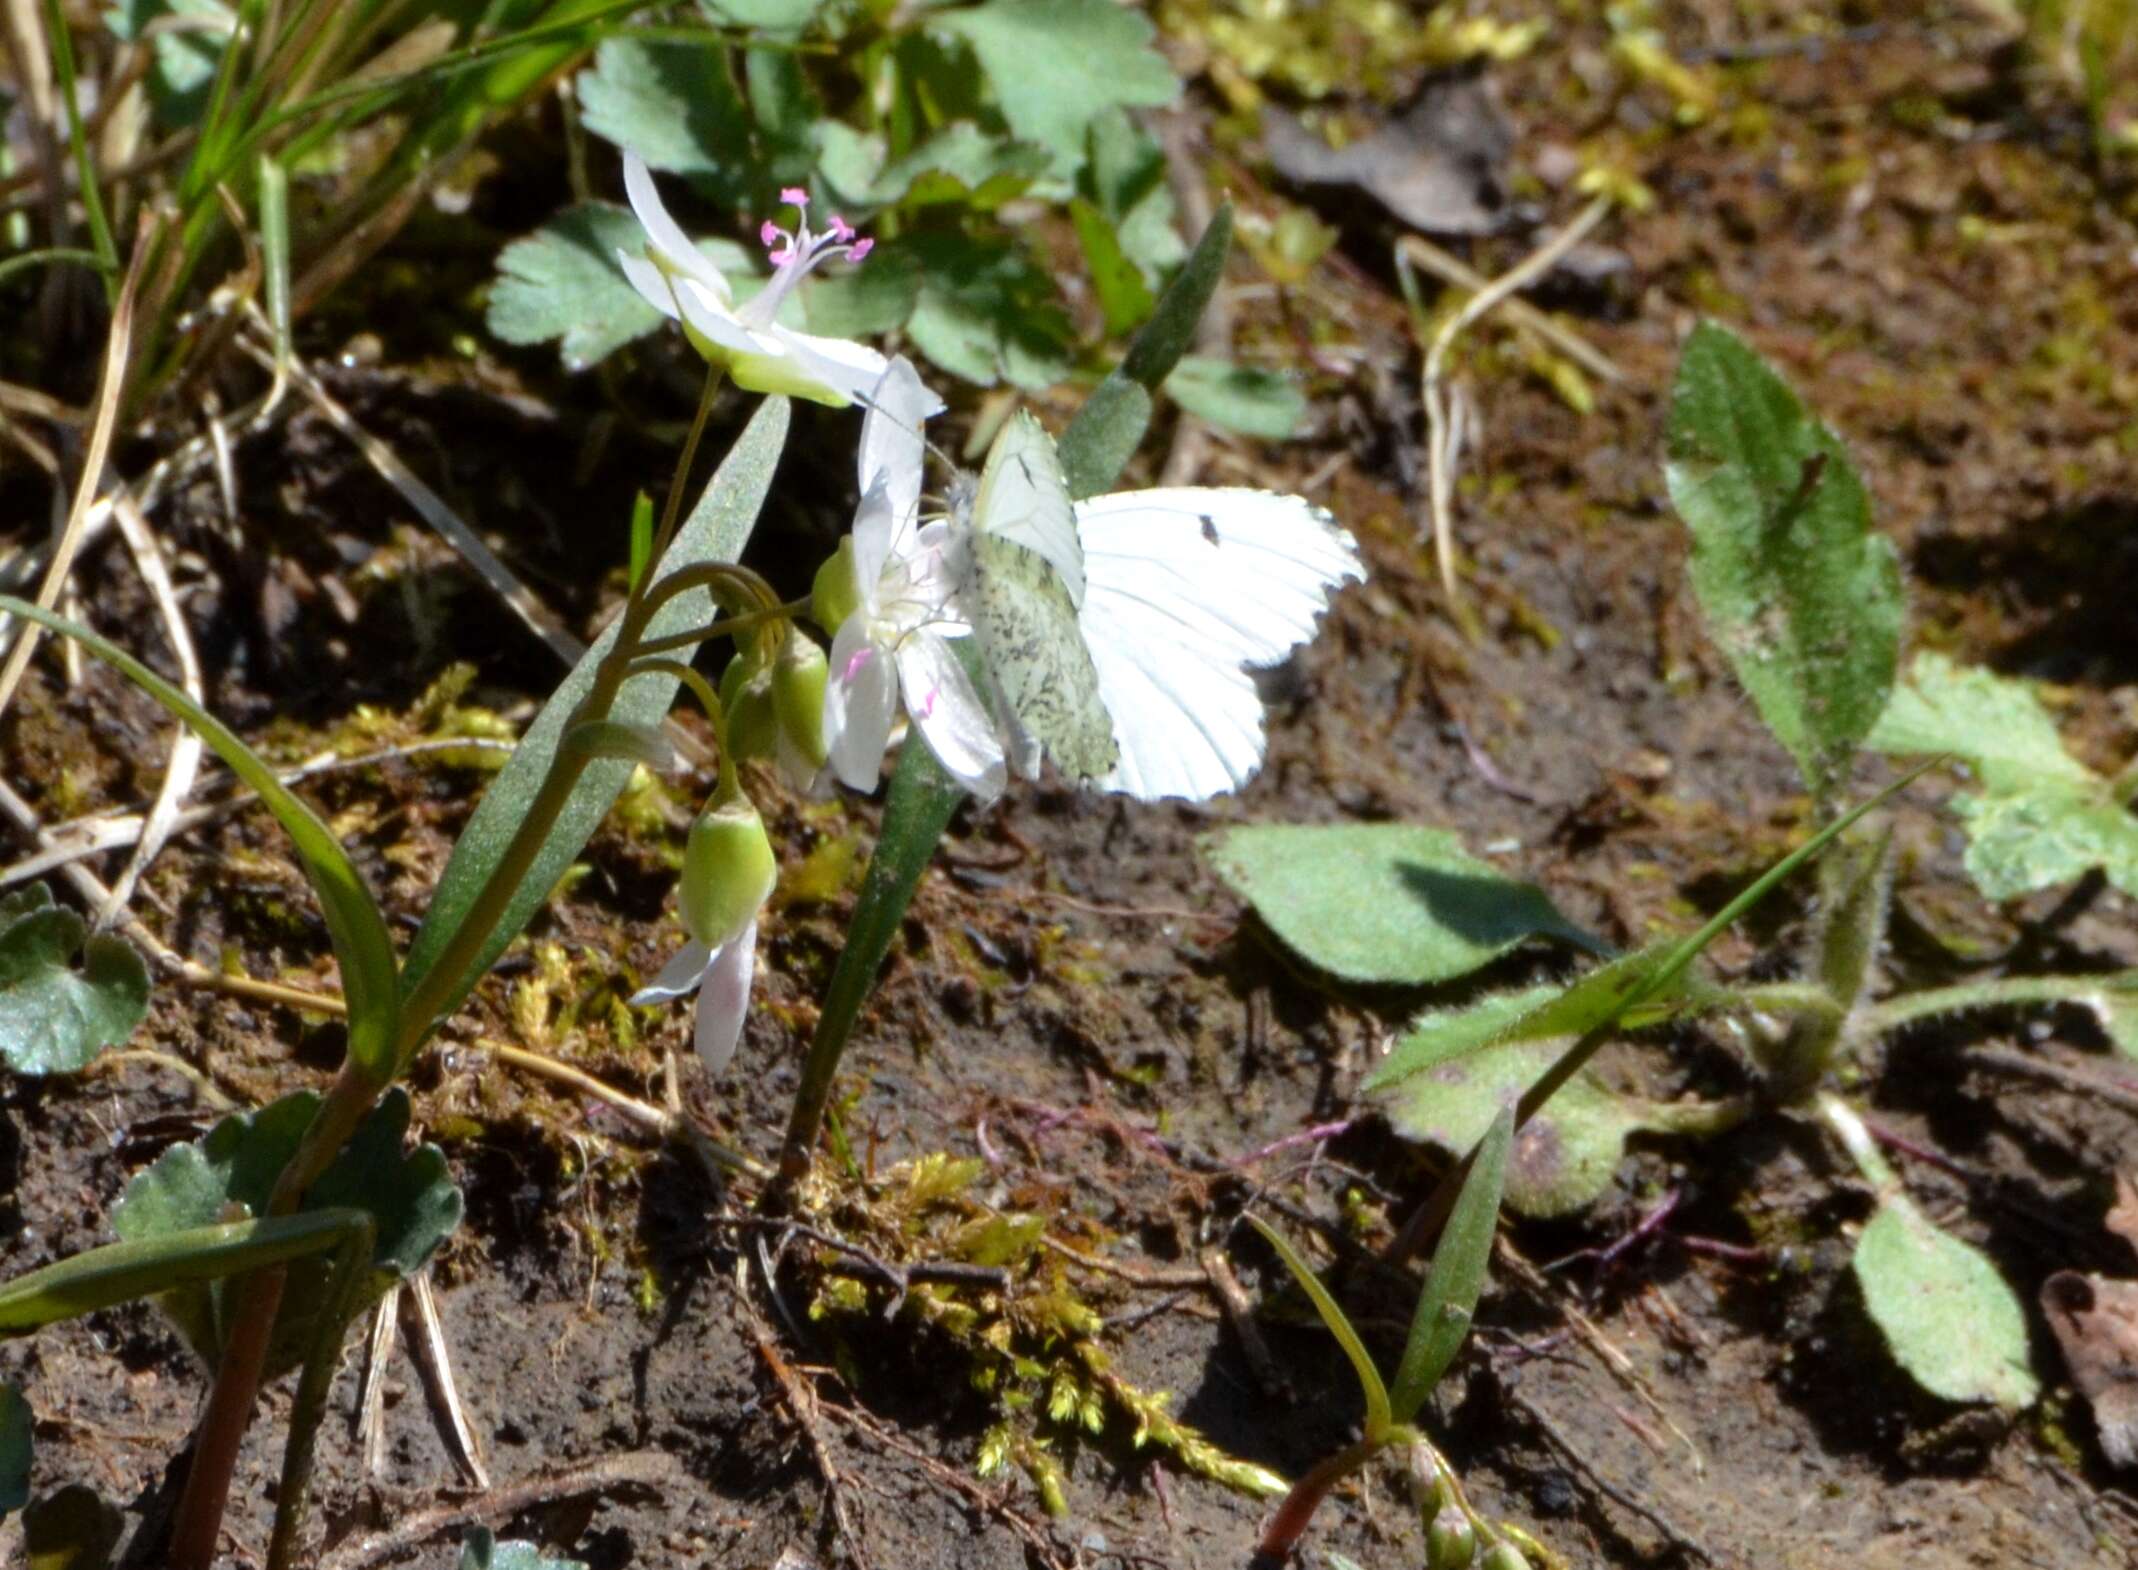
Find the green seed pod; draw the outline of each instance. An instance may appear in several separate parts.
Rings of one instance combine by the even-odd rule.
[[[813,581],[810,615],[817,625],[828,633],[835,633],[863,602],[856,568],[853,541],[850,535],[841,540],[835,553],[820,566]]]
[[[772,704],[782,738],[813,769],[823,768],[828,756],[823,733],[823,706],[828,677],[828,660],[820,645],[790,624],[785,642],[773,668],[771,682]]]
[[[1509,1542],[1497,1543],[1486,1552],[1479,1570],[1530,1570],[1529,1563],[1525,1556]]]
[[[1413,1502],[1422,1521],[1429,1523],[1453,1502],[1453,1489],[1444,1464],[1430,1443],[1420,1440],[1411,1445],[1408,1457],[1408,1473]]]
[[[1476,1555],[1477,1539],[1475,1528],[1459,1508],[1450,1505],[1440,1510],[1431,1521],[1427,1536],[1429,1570],[1467,1570]]]
[[[694,940],[716,948],[734,939],[756,917],[773,890],[777,876],[777,859],[756,808],[739,790],[707,807],[691,825],[679,891],[679,908],[686,931]]]
[[[736,762],[754,758],[770,758],[776,753],[779,725],[775,710],[773,671],[763,667],[736,680],[730,692],[727,677],[723,678],[722,700],[726,730],[725,742]],[[741,658],[730,663],[729,675],[745,666]]]

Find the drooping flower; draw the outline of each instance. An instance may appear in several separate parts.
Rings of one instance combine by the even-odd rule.
[[[919,511],[924,445],[919,426],[940,403],[901,356],[873,390],[862,433],[859,471],[862,499],[850,541],[819,588],[818,601],[852,606],[836,627],[823,706],[825,747],[833,773],[852,789],[874,789],[901,696],[909,717],[947,772],[983,802],[998,796],[1006,783],[1005,757],[993,717],[949,642],[971,631],[954,604],[955,575],[946,557],[948,525],[921,522]]]
[[[645,257],[617,253],[627,278],[649,303],[681,324],[692,345],[707,361],[724,367],[736,385],[750,391],[790,395],[841,407],[870,392],[886,372],[884,355],[850,340],[806,334],[774,320],[786,297],[813,268],[837,257],[859,262],[873,246],[835,214],[827,232],[813,233],[806,224],[807,193],[795,187],[782,191],[782,201],[798,212],[791,232],[766,219],[759,231],[775,270],[760,292],[738,307],[730,283],[665,210],[646,163],[634,152],[624,153],[625,184],[630,204],[648,238]]]
[[[698,994],[694,1034],[696,1051],[715,1076],[726,1068],[738,1044],[750,994],[759,914],[777,882],[777,860],[757,811],[731,780],[691,825],[677,901],[687,940],[653,980],[629,1000],[635,1006],[658,1004],[694,991]]]

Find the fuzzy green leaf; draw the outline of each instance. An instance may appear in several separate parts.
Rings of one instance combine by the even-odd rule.
[[[645,247],[644,232],[627,208],[592,201],[565,210],[533,234],[508,244],[498,255],[498,278],[490,297],[486,319],[489,330],[504,342],[525,345],[557,339],[566,369],[581,370],[658,327],[665,318],[627,282],[615,258],[619,249],[639,254]]]
[[[458,1570],[587,1570],[584,1561],[546,1558],[535,1544],[515,1540],[499,1543],[488,1528],[472,1527],[464,1538]]]
[[[0,594],[0,612],[26,617],[70,638],[111,665],[190,728],[266,805],[288,837],[320,903],[341,972],[342,992],[348,1006],[348,1055],[375,1083],[383,1084],[392,1076],[391,1045],[400,996],[394,951],[378,906],[332,830],[281,782],[274,770],[240,738],[179,689],[109,641],[67,619],[14,598]]]
[[[1465,1338],[1487,1278],[1514,1132],[1514,1111],[1511,1105],[1503,1109],[1486,1130],[1436,1248],[1413,1319],[1405,1350],[1389,1398],[1395,1421],[1408,1424],[1446,1372]]]
[[[27,1501],[32,1457],[32,1414],[28,1402],[13,1385],[0,1384],[0,1520],[21,1509]]]
[[[1229,829],[1205,838],[1204,851],[1220,875],[1288,946],[1319,968],[1353,982],[1428,985],[1468,974],[1530,937],[1552,936],[1596,952],[1603,946],[1560,915],[1542,891],[1467,855],[1453,832],[1406,824],[1316,826],[1248,826]]]
[[[683,40],[611,37],[600,44],[593,69],[579,75],[576,88],[587,128],[618,146],[634,150],[655,170],[693,176],[719,203],[747,210],[777,182],[766,179],[755,152],[755,126],[729,71],[726,49],[715,39]]]
[[[612,648],[617,630],[612,624],[553,694],[487,790],[459,839],[406,959],[406,986],[411,993],[423,982],[504,853],[550,767],[573,713],[591,685],[596,668]],[[736,560],[753,529],[785,441],[790,405],[777,397],[765,399],[730,450],[662,560],[669,572],[699,563]],[[634,765],[624,760],[599,760],[587,766],[541,852],[485,943],[448,991],[440,1014],[449,1013],[540,908],[623,789]],[[678,685],[676,677],[655,671],[625,681],[608,718],[618,723],[657,727],[669,711]],[[712,601],[702,590],[676,596],[651,618],[646,635],[656,638],[681,633],[712,618]],[[672,657],[686,663],[692,651],[684,648]]]
[[[146,1015],[150,979],[143,961],[126,942],[109,934],[88,935],[85,921],[73,911],[54,905],[41,882],[0,901],[0,1061],[15,1073],[33,1075],[74,1072],[86,1066],[103,1048],[124,1042]]]
[[[1840,440],[1809,415],[1790,388],[1747,346],[1722,327],[1703,322],[1686,342],[1673,388],[1665,475],[1672,501],[1694,537],[1690,575],[1709,628],[1769,727],[1794,756],[1810,790],[1823,800],[1841,783],[1852,755],[1879,718],[1893,685],[1905,609],[1896,553],[1890,542],[1872,532],[1869,497]]]
[[[989,0],[978,7],[936,14],[930,26],[968,41],[993,89],[1004,118],[1018,137],[1049,149],[1057,176],[1072,177],[1085,160],[1088,129],[1103,112],[1118,107],[1157,107],[1174,102],[1180,82],[1164,58],[1151,48],[1154,29],[1143,15],[1106,0]]]
[[[2040,1392],[2029,1365],[2029,1341],[2024,1313],[2018,1299],[1983,1253],[1936,1227],[1903,1197],[1889,1197],[1860,1236],[1851,1262],[1868,1310],[1902,1367],[1929,1393],[1954,1402],[1988,1401],[2016,1411],[2031,1404]]]
[[[264,1212],[276,1180],[294,1155],[319,1106],[318,1095],[299,1091],[255,1112],[228,1116],[197,1143],[173,1147],[133,1179],[113,1215],[114,1229],[124,1243],[157,1238],[234,1219]],[[411,1104],[398,1086],[383,1098],[306,1195],[302,1213],[356,1209],[370,1214],[376,1227],[371,1277],[355,1295],[359,1307],[377,1300],[393,1282],[418,1270],[460,1221],[463,1201],[438,1148],[428,1144],[404,1153]],[[310,1348],[328,1285],[330,1261],[318,1255],[292,1262],[270,1346],[267,1378],[296,1365]],[[189,1343],[211,1368],[220,1356],[226,1283],[220,1280],[179,1285],[158,1299]]]
[[[1164,384],[1167,394],[1187,412],[1229,431],[1268,441],[1285,441],[1295,434],[1308,408],[1305,396],[1291,380],[1279,373],[1203,356],[1185,356]]]
[[[1966,868],[1985,896],[2003,900],[2072,880],[2098,865],[2121,891],[2138,898],[2138,820],[2105,778],[2068,755],[2042,702],[2026,683],[1977,667],[1963,668],[1936,652],[1920,653],[1869,740],[1870,746],[1895,756],[1955,752],[1975,770],[1981,789],[1958,797],[1953,804],[1969,835]]]
[[[1065,377],[1071,364],[1071,332],[1050,274],[1014,241],[947,230],[913,234],[907,247],[919,266],[917,302],[905,327],[915,346],[935,365],[977,385],[991,386],[1002,380],[1033,391],[1050,387]]]

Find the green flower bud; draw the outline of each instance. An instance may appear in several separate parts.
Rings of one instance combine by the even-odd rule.
[[[777,875],[777,860],[760,817],[750,800],[738,791],[708,806],[691,825],[679,891],[679,907],[685,929],[692,938],[713,948],[734,939],[757,915],[773,891]]]
[[[1510,1543],[1502,1542],[1493,1546],[1486,1554],[1479,1570],[1530,1570],[1529,1563],[1525,1556]]]
[[[1423,1521],[1430,1523],[1453,1500],[1453,1489],[1442,1462],[1429,1442],[1419,1440],[1411,1445],[1408,1457],[1409,1480],[1414,1505]]]
[[[1477,1539],[1475,1528],[1460,1509],[1451,1505],[1440,1510],[1431,1521],[1427,1538],[1429,1570],[1467,1570],[1476,1555]]]
[[[725,742],[734,761],[773,757],[777,747],[778,723],[775,712],[773,672],[768,666],[751,671],[744,657],[736,657],[723,675],[720,694],[725,721]]]
[[[823,733],[823,706],[828,677],[828,660],[821,646],[790,623],[786,640],[774,665],[771,680],[772,703],[781,735],[811,769],[822,769],[828,756]]]
[[[835,632],[862,604],[862,595],[855,564],[853,540],[850,535],[841,540],[835,553],[820,566],[813,581],[810,615],[818,626],[829,632]]]

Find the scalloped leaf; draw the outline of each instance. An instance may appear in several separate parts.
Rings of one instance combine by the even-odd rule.
[[[1204,852],[1219,874],[1289,948],[1322,970],[1352,982],[1428,985],[1467,975],[1531,937],[1554,937],[1594,953],[1604,946],[1562,916],[1542,891],[1466,854],[1452,831],[1396,823],[1311,826],[1257,825],[1226,829],[1205,839]]]
[[[411,1111],[408,1095],[397,1086],[383,1098],[306,1195],[304,1211],[355,1208],[371,1214],[377,1228],[370,1279],[355,1295],[359,1309],[379,1299],[394,1282],[417,1271],[459,1223],[464,1202],[436,1145],[403,1151]],[[197,1143],[174,1147],[133,1179],[114,1213],[114,1229],[124,1241],[153,1238],[234,1218],[262,1213],[278,1176],[296,1151],[320,1104],[317,1094],[299,1091],[255,1112],[226,1117]],[[292,1261],[268,1359],[268,1378],[297,1365],[310,1348],[332,1261],[322,1256]],[[157,1299],[196,1352],[213,1368],[222,1342],[225,1280],[176,1287]]]
[[[146,1015],[150,983],[145,963],[126,941],[108,934],[89,935],[85,921],[76,913],[53,903],[48,889],[39,882],[0,900],[0,1061],[16,1073],[35,1076],[80,1071],[103,1049],[125,1042]]]
[[[2033,1404],[2040,1390],[2029,1364],[2029,1342],[2024,1311],[2017,1297],[1983,1253],[1932,1224],[1908,1199],[1889,1196],[1860,1235],[1851,1263],[1869,1311],[1901,1367],[1929,1393],[1953,1402],[1991,1402],[2014,1411]]]
[[[2138,898],[2138,818],[2117,795],[2110,781],[2069,756],[2047,711],[2029,684],[1982,669],[1960,667],[1942,654],[1919,653],[1867,744],[1896,756],[1955,752],[1972,766],[1982,789],[1956,797],[1953,806],[1969,834],[1966,868],[1984,895],[2003,900],[2070,881],[2098,865],[2121,891]]]

